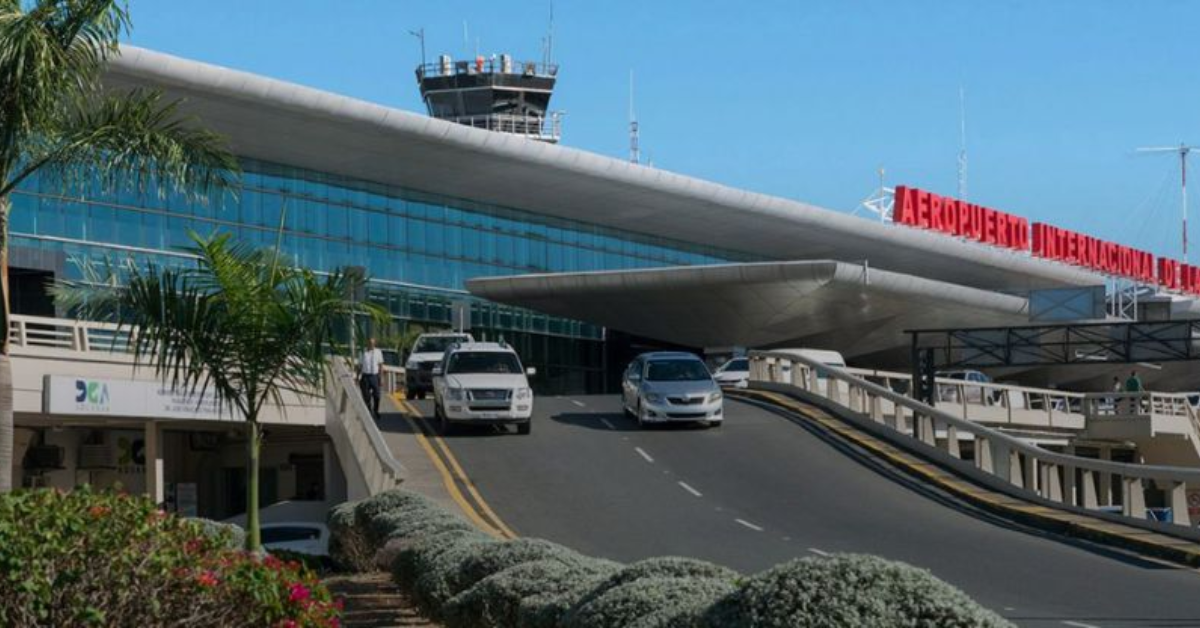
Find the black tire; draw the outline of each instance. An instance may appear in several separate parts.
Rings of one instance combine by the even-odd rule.
[[[639,429],[646,429],[647,427],[646,423],[643,419],[643,414],[641,401],[639,398],[636,408],[636,412],[635,416]]]
[[[707,429],[719,428],[723,425],[723,421],[708,421],[705,425]]]
[[[531,433],[532,421],[530,420],[524,422],[517,425],[517,433],[520,435],[528,435]]]
[[[442,436],[448,436],[453,434],[455,427],[453,423],[447,418],[443,412],[439,417],[439,431]]]

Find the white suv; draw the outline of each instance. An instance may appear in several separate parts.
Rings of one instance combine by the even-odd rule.
[[[535,368],[524,369],[515,351],[504,343],[473,342],[456,345],[448,349],[440,366],[434,368],[433,379],[435,414],[443,434],[451,432],[455,424],[516,424],[520,434],[530,434],[534,398],[527,377],[536,374]]]
[[[427,393],[433,391],[432,375],[434,367],[441,363],[444,354],[455,343],[471,343],[473,339],[470,334],[442,332],[421,334],[416,340],[405,364],[405,380],[406,396],[410,399],[423,399]]]

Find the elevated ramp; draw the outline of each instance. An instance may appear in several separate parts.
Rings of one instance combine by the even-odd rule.
[[[811,422],[900,467],[920,479],[1003,515],[1069,534],[1113,544],[1188,565],[1200,565],[1200,534],[1189,525],[1185,490],[1200,481],[1200,469],[1127,464],[1060,454],[1043,449],[992,429],[950,415],[835,368],[827,367],[790,354],[758,352],[751,354],[751,389],[733,393]],[[1172,524],[1147,520],[1147,496],[1157,491],[1168,503]],[[906,420],[897,422],[882,412],[884,399],[895,405]],[[1101,506],[1100,498],[1106,485],[1114,490],[1108,495],[1117,508]],[[810,386],[818,383],[817,369],[827,381],[825,386]],[[786,370],[791,381],[782,380]]]

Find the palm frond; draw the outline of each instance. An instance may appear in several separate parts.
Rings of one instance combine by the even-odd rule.
[[[111,0],[40,0],[25,11],[21,2],[9,0],[0,6],[0,85],[5,86],[0,92],[0,185],[7,184],[18,163],[24,159],[22,143],[60,121],[66,112],[87,100],[97,91],[99,77],[105,61],[118,50],[118,37],[129,28],[129,19],[124,4]]]
[[[128,187],[144,193],[154,186],[162,196],[172,188],[196,198],[205,198],[211,193],[231,189],[240,170],[236,159],[226,151],[224,139],[219,135],[199,127],[194,118],[179,113],[180,101],[165,101],[160,91],[136,90],[127,94],[106,96],[98,101],[82,104],[59,126],[49,128],[30,156],[25,171],[13,178],[7,189],[0,189],[0,195],[6,194],[27,174],[43,168],[70,190],[79,190],[98,183],[105,191]]]
[[[53,289],[58,303],[92,319],[114,320],[137,331],[134,344],[136,363],[151,366],[163,381],[179,389],[193,392],[211,389],[224,404],[254,418],[267,403],[282,404],[284,392],[306,395],[320,394],[339,328],[354,316],[368,316],[381,323],[388,314],[377,305],[353,302],[349,297],[361,277],[338,273],[321,277],[309,270],[274,266],[270,253],[235,243],[227,233],[206,238],[193,235],[198,262],[194,268],[130,270],[130,278],[124,287],[112,289],[115,282],[86,273],[83,281],[58,283]]]

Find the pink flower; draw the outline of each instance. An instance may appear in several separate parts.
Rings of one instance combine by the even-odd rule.
[[[310,590],[301,583],[296,583],[291,586],[289,598],[291,602],[301,602],[307,600],[311,594]]]
[[[197,576],[197,581],[200,586],[208,588],[215,587],[219,582],[213,571],[205,571]]]
[[[299,624],[293,619],[288,619],[281,621],[278,625],[279,628],[299,628]]]

